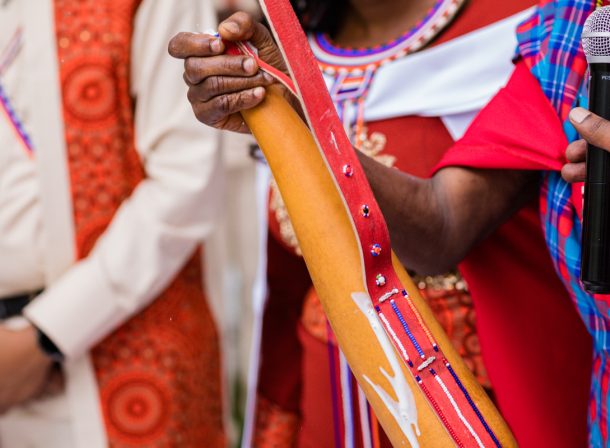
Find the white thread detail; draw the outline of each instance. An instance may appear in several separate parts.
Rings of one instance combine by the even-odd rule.
[[[402,343],[387,320],[383,313],[379,312],[379,316],[388,332],[389,332],[392,338],[396,344],[399,348],[406,361],[410,359]]]
[[[431,356],[418,367],[418,371],[421,371],[428,367],[431,364],[436,360],[436,357],[432,356]]]
[[[379,302],[382,303],[390,298],[395,295],[399,293],[399,290],[395,288],[394,289],[381,296],[379,299]]]
[[[443,390],[450,401],[455,411],[460,419],[477,442],[477,443],[480,448],[485,448],[481,440],[472,427],[468,422],[461,412],[454,399],[451,394],[442,380],[438,375],[434,375],[435,380],[437,381]]]

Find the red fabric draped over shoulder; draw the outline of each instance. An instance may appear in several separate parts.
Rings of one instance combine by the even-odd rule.
[[[521,447],[567,447],[587,446],[586,416],[592,357],[591,340],[553,268],[542,232],[537,203],[532,202],[471,251],[459,267],[468,282],[477,310],[477,326],[488,371],[500,409],[516,434],[520,435],[518,442]],[[462,139],[449,150],[434,171],[450,166],[484,169],[555,170],[562,168],[567,143],[559,120],[536,81],[524,64],[519,62],[508,84],[481,112]],[[552,428],[565,428],[559,432]]]

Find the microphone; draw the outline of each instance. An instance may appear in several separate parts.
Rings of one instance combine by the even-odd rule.
[[[603,294],[610,294],[610,153],[590,144],[587,146],[582,241],[581,280],[586,290],[592,293]],[[596,9],[586,20],[582,35],[582,44],[589,66],[589,110],[606,119],[610,119],[610,6]]]

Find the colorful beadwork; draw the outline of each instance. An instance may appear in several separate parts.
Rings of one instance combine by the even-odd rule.
[[[361,206],[361,213],[363,217],[368,218],[370,215],[370,210],[369,206],[365,204]]]
[[[33,145],[30,137],[26,131],[23,124],[16,113],[3,86],[0,83],[0,106],[4,112],[16,134],[18,139],[22,144],[29,157],[33,156]]]
[[[466,389],[448,361],[444,360],[443,362],[454,379],[456,383],[473,409],[477,416],[488,433],[498,448],[500,448],[501,444],[495,435],[493,431],[483,417],[480,411],[470,396],[470,395]]]
[[[325,74],[333,78],[329,91],[345,129],[356,147],[361,147],[364,123],[364,104],[373,79],[378,69],[382,66],[416,51],[424,47],[450,23],[465,2],[464,0],[436,0],[435,4],[421,21],[402,35],[390,42],[370,48],[344,48],[333,45],[327,35],[319,33],[310,37],[310,45],[320,68]]]
[[[438,346],[428,327],[425,324],[419,312],[413,303],[406,290],[403,290],[402,293],[410,308],[427,337],[434,350],[437,352],[439,351]]]
[[[337,136],[330,127],[323,126],[323,120],[310,120],[312,131],[317,136],[339,188],[345,193],[344,198],[349,207],[365,255],[364,262],[366,286],[376,285],[376,274],[371,270],[383,271],[388,277],[387,282],[399,285],[400,280],[391,268],[391,255],[389,237],[385,226],[369,226],[382,219],[377,208],[370,221],[366,223],[359,219],[361,205],[368,202],[372,206],[376,206],[365,183],[360,191],[344,177],[351,177],[356,170],[358,177],[364,174],[353,153],[349,150],[351,146],[342,133]],[[275,30],[280,40],[284,39],[286,44],[284,49],[296,83],[309,87],[300,90],[302,99],[306,106],[311,106],[313,117],[320,116],[332,107],[328,97],[320,101],[313,93],[324,88],[319,77],[313,78],[302,50],[303,43],[289,38],[294,27],[298,25],[295,17],[290,15],[291,9],[286,0],[262,0],[267,7],[267,18]],[[441,369],[443,392],[438,381],[428,381],[429,372],[425,370],[427,384],[421,386],[441,421],[460,447],[465,445],[460,440],[464,440],[468,446],[481,445],[479,435],[484,436],[486,445],[492,445],[476,419],[464,422],[462,410],[470,417],[471,411],[461,391],[447,372]],[[407,355],[424,360],[443,356],[443,354],[430,356],[432,349],[423,330],[413,317],[413,313],[403,301],[390,299],[388,294],[399,294],[395,287],[391,292],[378,291],[381,297],[371,297],[380,319],[398,352],[404,359]],[[349,125],[353,117],[357,117],[359,123],[363,123],[364,97],[347,99],[344,105],[336,104],[348,133],[353,129]],[[347,441],[354,421],[345,416],[344,426]],[[352,71],[354,77],[370,78],[365,69],[356,69]],[[350,384],[346,386],[344,397],[350,396],[353,392]],[[348,82],[346,91],[350,96],[355,91]],[[378,259],[374,260],[366,254],[367,247]],[[476,428],[478,435],[464,430],[463,425],[469,429]],[[415,369],[410,359],[407,363],[413,374]],[[335,130],[338,123],[335,116],[331,116]],[[352,163],[354,170],[349,169],[344,163]],[[345,76],[345,71],[338,70],[338,76]],[[346,148],[347,154],[336,150]],[[456,402],[460,406],[455,413],[451,411],[457,407]],[[449,391],[451,398],[446,397],[445,391]],[[386,315],[380,311],[386,306]],[[342,444],[340,439],[335,444]],[[447,417],[442,412],[448,412]]]
[[[397,288],[391,289],[393,290],[387,292],[380,297],[379,296],[378,302],[381,303],[389,299],[393,296],[399,293],[399,291]]]
[[[413,365],[404,347],[404,346],[387,320],[384,314],[377,308],[378,315],[388,330],[388,332],[395,343],[398,347],[403,357],[412,368]]]
[[[353,73],[362,75],[368,66],[373,65],[378,66],[404,55],[418,50],[430,42],[453,18],[464,2],[463,0],[437,0],[435,4],[421,21],[402,35],[388,43],[368,48],[347,48],[334,45],[328,35],[319,33],[312,37],[311,44],[315,54],[318,58],[322,68],[333,74],[346,67],[353,67]]]
[[[419,366],[417,368],[418,371],[422,371],[431,365],[436,359],[434,356],[431,356]]]
[[[376,279],[376,285],[380,287],[385,285],[386,283],[386,278],[381,274],[377,274]]]
[[[371,252],[372,256],[378,256],[381,254],[382,250],[381,246],[378,244],[373,244],[371,247]]]
[[[446,417],[442,411],[440,407],[424,383],[420,376],[416,376],[416,380],[430,403],[434,409],[437,415],[447,429],[450,435],[456,444],[458,448],[465,448],[463,443],[460,440],[458,436],[453,428],[449,423]]]
[[[342,171],[345,176],[349,178],[353,176],[353,169],[351,165],[347,164],[346,164],[342,167]]]
[[[403,328],[408,337],[411,341],[413,345],[422,359],[425,359],[425,355],[421,347],[415,338],[410,329],[404,317],[396,305],[395,301],[391,299],[390,303],[394,312],[395,313]]]
[[[433,375],[434,379],[439,385],[445,394],[452,406],[455,412],[460,420],[477,443],[478,448],[485,448],[479,436],[476,432],[472,426],[463,414],[460,408],[444,382],[440,376],[439,377],[433,368],[428,371]]]

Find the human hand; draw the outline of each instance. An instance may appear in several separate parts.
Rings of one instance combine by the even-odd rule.
[[[12,407],[23,403],[47,393],[55,392],[61,385],[61,375],[52,368],[53,364],[52,360],[40,350],[37,340],[37,331],[32,325],[20,330],[12,330],[0,325],[0,415]]]
[[[610,122],[596,115],[585,109],[579,107],[574,109],[570,112],[569,119],[572,124],[583,138],[572,143],[566,148],[566,157],[568,162],[562,169],[562,177],[568,182],[572,183],[584,181],[586,176],[586,160],[587,142],[601,149],[610,151]]]
[[[222,40],[206,34],[180,33],[170,40],[168,51],[173,57],[185,60],[184,79],[189,88],[188,97],[197,118],[202,122],[215,128],[240,132],[250,132],[239,112],[257,106],[265,96],[265,87],[275,82],[270,75],[259,70],[256,60],[251,57],[243,55],[236,56],[222,54],[225,48]],[[222,39],[229,41],[249,40],[258,50],[258,56],[267,63],[287,74],[287,68],[282,56],[268,30],[251,16],[244,12],[237,12],[219,25],[219,33]],[[288,91],[282,86],[286,98],[290,97]]]

